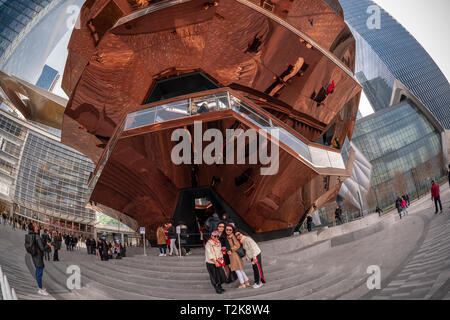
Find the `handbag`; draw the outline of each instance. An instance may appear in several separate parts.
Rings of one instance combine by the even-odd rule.
[[[244,246],[240,246],[236,251],[236,253],[240,256],[238,257],[242,258],[246,256],[246,252],[244,248],[242,247]]]

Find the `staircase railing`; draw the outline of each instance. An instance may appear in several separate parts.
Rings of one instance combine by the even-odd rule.
[[[15,292],[15,289],[10,287],[6,274],[3,274],[3,272],[1,266],[0,267],[0,281],[2,297],[3,300],[18,300],[17,296]]]

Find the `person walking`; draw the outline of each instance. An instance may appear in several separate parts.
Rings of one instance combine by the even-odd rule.
[[[176,244],[177,233],[176,232],[176,228],[173,226],[171,221],[170,220],[167,224],[168,230],[168,235],[170,242],[170,249],[169,256],[173,256],[173,252],[175,252],[175,256],[179,254]]]
[[[255,281],[252,287],[256,289],[262,287],[266,281],[263,274],[262,265],[261,251],[259,247],[254,240],[247,235],[242,232],[238,230],[235,233],[236,238],[240,241],[246,253],[246,256],[249,261],[251,261],[254,274],[254,279]]]
[[[448,175],[449,187],[450,185],[450,165],[449,163],[448,170]]]
[[[71,243],[70,239],[68,235],[67,234],[64,238],[65,246],[66,244],[66,251],[69,251],[70,249],[70,243]]]
[[[432,202],[434,199],[435,207],[435,214],[439,213],[438,212],[438,204],[439,202],[440,209],[440,213],[442,213],[442,204],[440,198],[440,192],[439,185],[432,180],[431,185],[431,198]]]
[[[226,290],[222,288],[222,284],[226,282],[226,276],[225,272],[223,268],[224,262],[221,248],[222,246],[219,240],[219,232],[215,231],[211,233],[211,238],[207,242],[205,246],[205,257],[206,267],[209,274],[211,283],[215,290],[217,294],[222,294]]]
[[[166,251],[167,249],[165,231],[164,229],[166,228],[167,224],[165,224],[158,227],[156,234],[157,232],[157,244],[160,251],[159,257],[160,256],[166,256]]]
[[[91,254],[96,255],[96,249],[97,245],[96,240],[91,237],[90,240],[91,238]]]
[[[381,217],[382,211],[377,205],[375,212],[377,212],[379,216],[380,217]]]
[[[245,288],[248,286],[250,286],[249,279],[244,270],[244,266],[241,258],[238,253],[239,248],[241,248],[241,244],[234,234],[235,230],[234,225],[227,224],[225,229],[230,249],[227,253],[229,257],[230,262],[229,266],[231,271],[236,273],[239,280],[240,284],[237,288]]]
[[[189,237],[188,228],[184,221],[179,221],[178,227],[179,225],[180,229],[180,234],[181,248],[184,249],[185,253],[186,257],[187,256],[191,254],[189,242]]]
[[[312,228],[312,220],[313,220],[311,216],[308,216],[307,219],[307,228],[308,232],[311,232]]]
[[[44,257],[45,244],[39,234],[39,227],[35,221],[33,224],[29,226],[29,230],[26,236],[25,241],[25,247],[28,253],[31,255],[33,263],[36,269],[35,275],[38,286],[38,294],[48,296],[48,292],[42,285],[43,271],[45,266],[43,257]],[[49,245],[49,243],[46,244]]]
[[[54,232],[52,245],[53,245],[54,248],[53,261],[59,261],[58,251],[61,249],[61,236],[59,233],[55,232]]]
[[[335,217],[336,223],[338,220],[340,225],[342,225],[343,224],[342,217],[341,218],[342,214],[342,210],[340,206],[338,204],[336,207],[335,213]]]
[[[401,204],[402,210],[404,216],[408,213],[406,209],[407,207],[407,203],[404,195],[401,200]]]
[[[41,237],[44,244],[44,258],[46,261],[50,261],[51,247],[51,238],[49,234],[47,229],[44,229],[44,231]]]
[[[396,209],[397,208],[399,216],[400,216],[400,219],[402,219],[402,202],[400,197],[397,197],[395,204]]]
[[[91,254],[91,239],[88,237],[85,242],[86,243],[87,253],[90,254]]]

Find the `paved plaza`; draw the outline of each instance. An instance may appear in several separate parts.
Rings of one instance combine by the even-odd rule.
[[[236,289],[237,283],[223,285],[226,290],[220,299],[410,299],[450,299],[450,281],[450,190],[447,185],[441,187],[444,213],[434,215],[434,204],[427,195],[412,203],[407,216],[400,220],[396,213],[388,214],[380,218],[378,224],[385,223],[379,228],[370,227],[292,250],[289,242],[300,241],[302,235],[261,244],[264,270],[267,284],[259,289]],[[203,300],[218,298],[211,285],[204,263],[203,249],[195,249],[190,257],[158,257],[157,248],[149,248],[145,257],[141,248],[129,248],[127,257],[121,260],[100,261],[97,256],[87,255],[85,249],[68,253],[64,248],[60,253],[60,262],[46,262],[43,281],[50,294],[49,299],[193,299]],[[33,277],[34,270],[30,257],[24,253],[24,231],[14,231],[2,225],[0,229],[0,263],[20,299],[41,299],[36,293],[37,287]],[[69,265],[79,266],[81,271],[81,289],[69,290],[66,285]],[[380,266],[381,273],[381,289],[369,290],[366,283],[369,276],[366,269],[372,265]],[[250,264],[246,262],[246,273],[252,281],[253,275]],[[274,245],[279,247],[274,251]]]

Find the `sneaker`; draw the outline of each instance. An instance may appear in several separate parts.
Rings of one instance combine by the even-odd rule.
[[[160,257],[165,255],[162,253],[159,254]]]
[[[47,289],[39,289],[38,292],[38,294],[45,296],[48,296],[49,295],[47,291],[45,290]]]
[[[167,254],[163,254],[163,256],[167,256]]]
[[[257,289],[263,286],[263,284],[261,283],[255,283],[252,287],[255,289]]]

